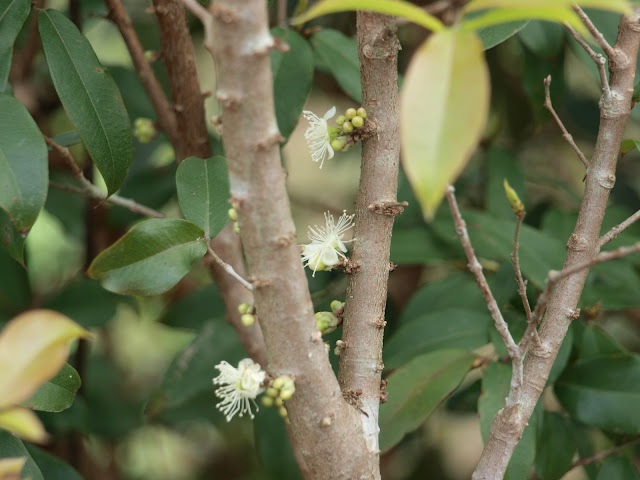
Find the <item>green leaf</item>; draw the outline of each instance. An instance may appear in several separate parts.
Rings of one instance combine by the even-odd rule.
[[[0,315],[0,322],[9,319],[18,313],[29,308],[31,301],[31,289],[26,269],[10,258],[8,254],[0,249],[0,272],[3,272],[0,276]]]
[[[206,321],[216,318],[223,318],[226,312],[224,302],[220,292],[214,284],[210,284],[198,290],[193,291],[182,297],[176,302],[172,304],[166,313],[162,316],[162,322],[169,326],[182,329],[199,330]]]
[[[640,151],[640,141],[632,139],[626,139],[622,141],[621,148],[621,153],[623,156],[632,151],[632,150],[636,150]],[[633,100],[637,102],[639,100]],[[640,95],[640,91],[639,94]]]
[[[614,457],[606,460],[599,472],[595,480],[639,480],[640,476],[636,468],[628,458],[620,457]]]
[[[390,259],[397,265],[418,265],[428,263],[439,263],[448,258],[452,258],[456,254],[452,255],[453,250],[449,244],[443,241],[425,224],[409,228],[394,229],[391,246]]]
[[[111,247],[101,253],[91,264],[88,271],[89,276],[100,281],[105,289],[117,293],[135,295],[157,295],[170,289],[190,271],[193,264],[207,252],[207,243],[202,230],[192,223],[183,219],[151,219],[137,224]]]
[[[24,259],[25,237],[16,230],[8,213],[1,209],[0,210],[0,242],[8,254],[21,265],[25,268]]]
[[[465,11],[474,11],[489,8],[500,7],[516,9],[541,8],[570,7],[576,4],[586,8],[595,8],[614,11],[621,13],[630,15],[632,12],[631,6],[627,0],[519,0],[515,3],[514,0],[474,0],[465,6]]]
[[[405,18],[434,32],[437,32],[445,28],[441,21],[417,6],[401,0],[325,0],[316,4],[305,13],[292,19],[291,23],[295,25],[301,24],[317,17],[333,13],[358,10],[375,12],[393,16]]]
[[[28,16],[31,8],[31,0],[4,0],[0,5],[0,93],[5,92],[7,85],[9,73],[11,67],[13,46],[16,38]]]
[[[619,344],[601,327],[597,325],[586,325],[574,322],[576,330],[575,345],[577,357],[581,360],[596,358],[603,356],[619,354],[628,354],[627,350]]]
[[[514,219],[514,214],[511,208],[504,191],[503,182],[506,179],[511,187],[516,191],[519,197],[526,207],[525,175],[516,157],[509,151],[496,147],[491,147],[487,153],[488,174],[487,179],[488,184],[486,190],[486,205],[488,212],[497,218],[502,218],[506,220],[510,220]]]
[[[569,327],[553,364],[547,381],[547,385],[553,384],[562,373],[569,362],[573,350],[575,330],[575,321]]]
[[[82,140],[76,130],[69,131],[59,134],[52,138],[53,141],[64,147],[74,146],[72,145],[81,144]],[[52,147],[48,147],[49,151],[51,151],[54,149]]]
[[[302,478],[293,453],[292,451],[283,419],[279,416],[275,408],[263,408],[253,421],[254,429],[255,447],[264,469],[267,474],[269,479],[301,480]]]
[[[421,205],[425,218],[432,219],[436,209],[442,200],[447,186],[454,182],[466,165],[482,134],[488,113],[489,97],[489,78],[481,41],[474,33],[455,30],[445,30],[432,36],[414,55],[409,67],[401,94],[401,141],[404,154],[402,159],[405,172]],[[462,124],[460,118],[466,119]]]
[[[617,433],[636,434],[640,433],[640,418],[637,414],[637,408],[640,403],[640,357],[627,354],[604,355],[580,361],[566,369],[555,385],[555,392],[561,404],[572,416],[583,423]]]
[[[79,32],[75,25],[61,13],[51,9],[39,12],[38,26],[46,59],[54,86],[67,113],[79,134],[86,148],[104,179],[109,194],[113,194],[122,185],[132,161],[132,138],[130,122],[119,91],[111,76],[100,63],[87,39]]]
[[[50,412],[60,412],[70,407],[73,403],[76,394],[81,384],[80,378],[76,370],[66,362],[57,375],[45,383],[41,385],[34,395],[22,404],[35,410]]]
[[[295,127],[301,115],[302,110],[311,89],[314,67],[313,52],[308,42],[295,31],[277,27],[271,30],[271,34],[287,43],[290,48],[288,52],[282,52],[275,49],[270,53],[271,67],[273,75],[275,109],[278,126],[281,134],[284,138],[288,139]]]
[[[176,182],[178,198],[181,210],[185,218],[202,228],[207,238],[214,238],[229,222],[228,211],[230,207],[229,203],[230,191],[226,159],[220,156],[204,159],[194,157],[189,157],[182,161],[176,172]]]
[[[11,96],[0,94],[0,208],[6,211],[10,216],[13,224],[19,232],[26,233],[34,223],[45,202],[48,186],[48,174],[47,151],[43,137],[38,127],[24,106],[17,100]]]
[[[505,406],[505,398],[508,397],[511,378],[511,366],[492,361],[486,368],[482,381],[482,392],[478,402],[478,413],[480,417],[480,425],[483,441],[486,442],[490,432],[493,420],[498,411]],[[504,478],[506,480],[519,480],[529,477],[529,472],[534,462],[536,447],[537,419],[538,415],[534,412],[512,456]]]
[[[535,462],[535,467],[538,477],[545,480],[559,480],[571,469],[573,457],[577,448],[570,421],[562,415],[556,412],[544,412],[544,418],[540,436],[543,441],[538,444],[538,449]]]
[[[640,100],[640,80],[635,84],[632,97],[632,101],[635,103],[639,102]]]
[[[487,309],[467,310],[459,308],[448,308],[440,311],[427,310],[424,314],[407,319],[403,322],[398,330],[394,332],[385,346],[385,366],[389,368],[396,368],[410,361],[417,356],[433,351],[445,349],[463,349],[469,351],[488,343],[488,329],[491,319]]]
[[[518,20],[520,21],[511,22],[503,24],[491,26],[479,29],[476,33],[479,36],[483,43],[485,51],[497,45],[504,42],[523,29],[530,22],[527,20]]]
[[[44,480],[42,473],[29,453],[22,442],[16,437],[7,431],[0,429],[0,458],[4,458],[27,457],[27,461],[22,471],[22,478],[32,480]]]
[[[381,429],[380,436],[380,450],[385,452],[395,445],[403,438],[405,434],[418,428],[437,407],[455,390],[471,367],[474,360],[474,355],[462,350],[440,350],[417,357],[401,368],[397,370],[390,376],[387,391],[389,395],[388,402],[381,405],[379,424]]]
[[[360,68],[357,47],[357,41],[344,35],[343,33],[330,29],[324,29],[312,36],[311,43],[315,52],[326,65],[342,89],[354,100],[360,104],[362,101],[362,90],[360,78]]]
[[[519,38],[526,47],[537,55],[549,59],[559,55],[564,48],[564,39],[566,30],[563,25],[537,20],[533,20],[528,23],[527,27],[522,29],[518,34]]]
[[[55,456],[31,444],[26,444],[25,446],[32,459],[36,462],[37,466],[46,478],[46,480],[83,480],[83,478],[69,465]]]

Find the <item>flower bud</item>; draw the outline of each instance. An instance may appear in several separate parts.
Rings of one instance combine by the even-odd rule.
[[[351,122],[355,128],[360,128],[362,127],[364,123],[364,119],[363,118],[359,116],[355,116],[352,120],[351,118]]]
[[[316,312],[315,316],[318,329],[323,335],[333,332],[337,327],[338,322],[338,318],[330,312]]]
[[[340,126],[346,121],[346,117],[344,115],[340,115],[336,120],[336,124]]]
[[[263,405],[266,407],[272,407],[274,404],[274,399],[271,397],[267,396],[263,396],[261,400]]]
[[[343,308],[345,304],[345,303],[338,300],[333,300],[330,305],[332,312],[336,312]]]
[[[239,234],[240,232],[240,230],[238,222],[234,222],[233,227],[233,229],[234,233]]]
[[[335,150],[340,150],[344,148],[345,142],[345,137],[337,137],[337,138],[331,141],[331,147]]]
[[[144,53],[144,57],[147,62],[152,63],[157,60],[158,56],[158,53],[154,51],[150,50],[146,50]]]
[[[364,119],[366,118],[367,114],[367,112],[365,108],[361,107],[357,109],[357,116],[359,116]]]
[[[506,196],[513,211],[517,216],[522,216],[525,214],[525,210],[524,206],[516,192],[509,184],[505,177],[503,183],[506,194]]]
[[[233,207],[228,210],[228,214],[229,218],[233,221],[237,221],[238,217],[238,215],[236,209]]]
[[[278,412],[281,417],[286,419],[288,416],[287,410],[284,406],[280,406],[278,409]]]
[[[343,131],[346,133],[351,133],[354,129],[354,128],[353,124],[349,121],[345,121],[342,126]]]
[[[286,401],[287,400],[288,400],[292,397],[295,392],[295,389],[283,389],[280,393],[280,398]]]
[[[352,108],[350,108],[346,110],[345,114],[348,120],[354,118],[357,114],[357,113],[356,109]]]
[[[249,327],[254,325],[255,323],[255,316],[251,314],[247,313],[241,316],[241,321],[244,326]]]
[[[137,139],[140,143],[145,144],[150,142],[155,136],[157,132],[154,123],[151,119],[147,118],[137,118],[134,122],[134,129],[133,134]]]
[[[276,398],[275,399],[275,405],[279,407],[283,406],[284,402],[284,401],[280,396]]]
[[[250,312],[249,312],[250,304],[246,303],[241,303],[238,307],[238,312],[243,315]]]
[[[279,396],[279,390],[273,387],[269,387],[266,391],[266,395],[269,397],[274,398],[278,396]]]

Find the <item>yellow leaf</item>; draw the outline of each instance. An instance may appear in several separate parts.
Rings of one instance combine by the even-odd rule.
[[[67,359],[69,344],[77,338],[91,336],[88,332],[60,313],[48,310],[33,310],[22,314],[10,321],[0,333],[0,409],[15,405],[31,397],[42,384],[56,375]]]
[[[317,17],[333,13],[358,10],[363,11],[369,11],[404,18],[435,32],[442,30],[444,26],[440,20],[429,14],[423,9],[412,4],[401,0],[325,0],[318,3],[306,12],[299,16],[292,19],[291,24],[301,24]]]
[[[482,135],[488,114],[490,92],[489,75],[483,52],[483,43],[474,32],[455,30],[443,30],[430,38],[414,55],[408,69],[401,94],[401,140],[403,152],[403,166],[427,220],[431,219],[442,199],[447,185],[454,182],[467,163]]]
[[[36,414],[31,410],[21,407],[12,407],[0,411],[0,427],[11,432],[22,439],[37,443],[42,443],[46,441],[48,436],[44,428]]]
[[[614,11],[626,14],[632,14],[632,8],[628,0],[473,0],[464,8],[464,12],[468,12],[491,8],[507,8],[516,9],[539,8],[547,8],[551,9],[561,7],[570,7],[576,4],[586,8],[591,8]]]
[[[14,457],[12,458],[4,458],[0,459],[0,480],[21,480],[21,473],[27,460],[27,457]]]

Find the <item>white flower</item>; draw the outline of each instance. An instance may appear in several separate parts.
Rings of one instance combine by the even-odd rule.
[[[304,265],[313,270],[313,277],[317,270],[330,270],[344,258],[347,249],[342,239],[346,231],[353,227],[352,223],[354,215],[347,215],[345,210],[335,225],[333,216],[328,211],[324,214],[326,223],[326,227],[309,227],[309,231],[308,236],[311,241],[310,244],[305,245],[302,253]]]
[[[310,111],[303,111],[303,116],[308,120],[310,124],[305,133],[305,137],[314,162],[321,162],[320,167],[321,168],[325,160],[333,158],[334,154],[334,150],[331,146],[331,134],[328,127],[327,120],[331,119],[336,113],[336,108],[335,106],[326,112],[322,119]]]
[[[224,361],[214,367],[220,371],[220,375],[212,380],[214,385],[224,385],[216,390],[216,395],[223,400],[216,405],[225,416],[229,422],[238,411],[241,418],[245,412],[248,412],[251,418],[254,418],[251,408],[251,401],[258,411],[258,407],[254,400],[264,389],[261,385],[265,379],[266,373],[260,369],[260,365],[247,358],[240,361],[237,368]]]

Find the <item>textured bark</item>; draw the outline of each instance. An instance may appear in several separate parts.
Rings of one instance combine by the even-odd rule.
[[[350,277],[346,300],[342,339],[346,346],[341,352],[339,378],[342,390],[348,395],[358,391],[358,405],[367,443],[373,462],[379,462],[378,433],[378,418],[382,361],[382,350],[388,282],[391,235],[395,215],[403,211],[396,201],[399,160],[399,109],[397,63],[398,42],[395,21],[392,17],[366,12],[357,12],[357,25],[360,64],[364,106],[367,111],[367,122],[372,122],[374,130],[372,135],[363,141],[360,187],[356,198],[355,239],[350,261],[357,267]]]
[[[266,4],[263,0],[216,0],[211,4],[214,38],[212,49],[217,66],[218,84],[217,97],[222,107],[223,138],[228,159],[231,180],[232,200],[238,212],[240,232],[254,288],[255,303],[259,313],[272,375],[289,374],[295,379],[296,393],[286,404],[296,442],[306,461],[310,478],[325,479],[374,479],[377,468],[367,450],[358,413],[343,400],[341,392],[328,360],[328,353],[316,326],[308,287],[295,237],[279,149],[280,137],[275,118],[269,53],[275,44],[268,31]]]
[[[613,54],[610,58],[610,95],[605,91],[600,105],[601,112],[600,125],[594,153],[587,174],[584,195],[575,229],[567,244],[567,255],[563,269],[568,269],[594,259],[600,250],[599,235],[610,191],[614,184],[617,159],[624,131],[630,111],[640,34],[640,9],[636,8],[634,16],[630,19],[622,18]],[[585,268],[558,282],[549,302],[545,316],[539,332],[540,345],[533,345],[525,361],[523,387],[509,393],[504,409],[499,411],[493,422],[490,435],[473,478],[477,480],[502,479],[510,459],[544,388],[552,366],[575,312],[588,272]]]

